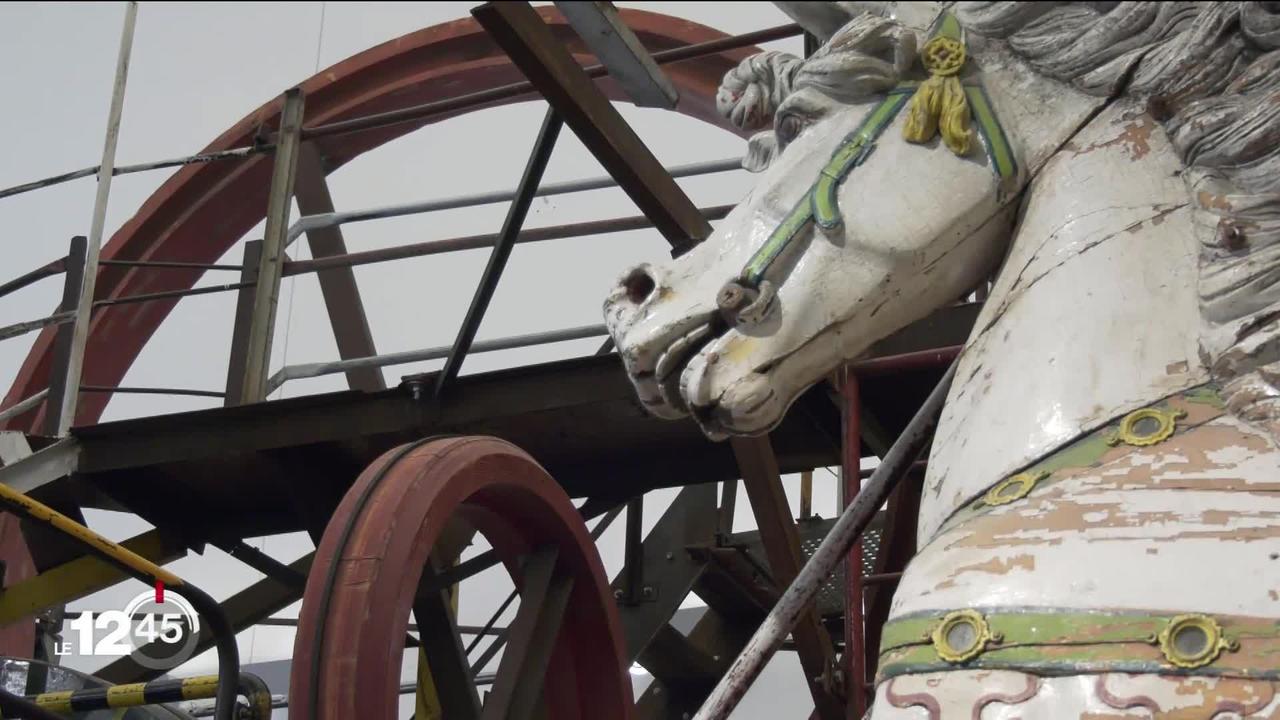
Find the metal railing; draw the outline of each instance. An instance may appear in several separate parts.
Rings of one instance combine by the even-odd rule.
[[[0,298],[58,273],[65,276],[63,301],[55,314],[0,327],[0,341],[58,325],[51,385],[0,411],[0,424],[47,405],[44,427],[48,434],[64,435],[77,405],[57,380],[83,361],[84,341],[72,337],[87,321],[77,321],[77,306],[92,312],[118,305],[173,300],[196,295],[227,292],[239,293],[233,353],[226,391],[179,388],[144,388],[78,384],[76,393],[139,393],[221,398],[228,404],[260,401],[288,380],[428,360],[446,360],[437,392],[451,381],[467,354],[517,348],[604,335],[601,325],[547,331],[476,341],[473,336],[502,271],[492,267],[481,281],[473,307],[452,346],[283,367],[268,377],[264,371],[271,327],[277,292],[259,292],[284,277],[476,248],[491,248],[503,254],[514,244],[651,228],[654,224],[642,215],[523,230],[521,222],[509,222],[501,233],[465,236],[292,262],[282,250],[304,234],[344,224],[504,202],[514,205],[536,198],[618,186],[611,175],[573,181],[540,185],[535,178],[520,188],[353,211],[304,215],[286,227],[289,202],[276,202],[267,219],[278,234],[278,262],[270,269],[260,254],[239,265],[166,260],[113,258],[97,261],[75,250],[82,239],[73,239],[71,253],[0,285]],[[301,93],[293,100],[299,119],[295,127],[282,127],[251,146],[115,167],[112,162],[0,190],[0,199],[97,174],[102,177],[271,154],[277,159],[271,187],[276,197],[290,197],[297,152],[281,152],[303,141],[421,121],[532,93],[534,87],[525,81],[442,100],[311,127],[301,126]],[[84,274],[99,266],[154,272],[169,270],[240,271],[240,282],[95,300],[84,304],[77,291],[93,284]],[[785,25],[653,53],[661,65],[802,34],[797,25]],[[741,169],[738,158],[681,165],[668,170],[673,177],[692,177]],[[733,206],[704,208],[706,220],[722,219]],[[583,68],[593,78],[608,74],[602,65]],[[261,374],[259,382],[231,378]]]

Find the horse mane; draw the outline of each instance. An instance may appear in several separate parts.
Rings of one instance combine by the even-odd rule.
[[[1200,351],[1234,413],[1280,437],[1280,2],[1212,2],[1027,3],[1003,2],[958,2],[955,11],[968,31],[1002,41],[1034,70],[1092,95],[1138,97],[1162,126],[1182,160],[1200,250],[1198,292],[1204,326]]]
[[[1096,96],[1138,98],[1163,127],[1182,161],[1199,248],[1198,292],[1202,317],[1201,354],[1235,414],[1264,427],[1280,440],[1280,2],[997,2],[957,2],[952,8],[968,32],[1002,43],[1035,72]],[[717,98],[718,110],[740,129],[765,129],[750,138],[744,168],[762,171],[802,127],[809,109],[857,101],[894,86],[909,69],[916,56],[916,37],[887,15],[893,3],[845,2],[837,3],[778,3],[826,42],[807,60],[774,51],[752,56],[726,75]],[[841,15],[847,22],[832,31]]]

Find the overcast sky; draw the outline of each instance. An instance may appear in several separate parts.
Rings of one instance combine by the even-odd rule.
[[[435,24],[467,16],[472,3],[145,3],[140,7],[117,160],[121,165],[194,153],[256,107],[317,71],[381,42]],[[0,4],[0,82],[7,110],[0,114],[0,188],[95,164],[100,157],[124,3]],[[480,112],[438,123],[360,157],[328,178],[338,208],[347,210],[513,187],[529,152],[546,105],[532,102]],[[666,242],[652,230],[517,246],[479,333],[480,339],[599,323],[601,300],[623,269],[639,261],[669,258]],[[451,344],[489,252],[471,251],[355,268],[377,349],[382,353]],[[234,297],[227,293],[183,299],[136,361],[122,384],[218,389],[224,386]],[[1,282],[66,253],[68,238],[88,231],[95,184],[90,178],[0,201]],[[338,358],[314,274],[284,280],[272,367]],[[745,144],[730,133],[671,112],[618,106],[665,166],[739,156]],[[497,230],[506,207],[491,205],[345,227],[345,240],[353,251]],[[617,3],[672,14],[735,34],[788,22],[770,3]],[[635,215],[635,206],[618,190],[604,190],[535,200],[526,227]],[[807,717],[805,692],[793,657],[783,654],[735,718]],[[195,575],[216,596],[225,597],[260,577],[212,548],[171,565],[180,574]],[[108,235],[120,227],[170,174],[170,170],[116,177],[107,214]],[[590,354],[601,341],[589,340],[469,357],[464,373]],[[478,625],[486,621],[511,586],[494,571],[464,584],[459,622]],[[0,325],[46,315],[56,305],[62,283],[48,280],[0,300]],[[213,407],[217,400],[133,395],[114,398],[103,419],[109,420]],[[550,162],[545,182],[599,176],[604,170],[566,129]],[[680,181],[699,206],[735,202],[752,182],[744,171]],[[240,634],[244,662],[288,658],[294,635],[288,628],[259,628]],[[91,525],[118,540],[148,527],[132,516],[90,511]],[[0,376],[7,387],[30,347],[35,334],[0,343]],[[285,562],[312,550],[308,538],[295,534],[252,541]],[[127,583],[73,604],[72,610],[118,608],[141,589]],[[274,398],[345,389],[343,375],[288,383]],[[830,518],[834,505],[834,478],[821,470],[815,478],[815,509]],[[610,575],[621,567],[622,522],[599,543]],[[671,493],[655,493],[647,499],[646,526],[656,522]],[[387,368],[389,386],[407,374],[437,368],[437,362]],[[182,675],[208,671],[217,663],[204,655],[180,670]],[[753,528],[744,494],[740,499],[738,529]],[[90,671],[102,661],[75,657],[67,664]],[[208,273],[201,284],[233,282],[226,274]],[[768,46],[799,53],[798,38]],[[221,262],[239,263],[243,247],[236,245]],[[796,482],[788,478],[788,491],[796,504]],[[305,258],[304,243],[292,251]]]

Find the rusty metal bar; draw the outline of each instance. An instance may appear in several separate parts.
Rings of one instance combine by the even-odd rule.
[[[644,578],[643,529],[643,519],[644,497],[641,493],[627,502],[626,509],[623,582],[623,595],[620,601],[632,604],[640,602],[643,598]]]
[[[419,662],[426,662],[429,668],[428,675],[435,688],[442,717],[474,720],[480,716],[480,700],[469,671],[466,654],[462,646],[451,601],[451,590],[447,588],[421,591],[413,602],[413,613],[418,625],[421,648]],[[434,561],[430,559],[423,571],[422,585],[437,586],[432,580],[436,570]]]
[[[954,361],[906,428],[893,445],[853,503],[848,506],[793,582],[787,588],[764,622],[692,720],[725,720],[736,706],[791,630],[800,621],[827,577],[835,570],[849,549],[858,539],[894,487],[926,445],[935,427],[948,391],[956,374]]]
[[[238,405],[242,396],[248,358],[249,331],[258,285],[257,281],[262,249],[262,240],[249,240],[244,245],[238,296],[234,317],[224,397],[224,404],[228,406]],[[268,394],[274,389],[268,382]]]
[[[347,120],[335,122],[304,129],[303,138],[308,139],[373,129],[422,120],[520,96],[535,91],[533,84],[526,81],[447,99]],[[653,53],[652,58],[659,65],[686,60],[727,50],[736,49],[801,35],[803,31],[797,24],[786,24],[748,33]],[[601,64],[582,69],[589,76],[593,78],[605,76],[608,72]]]
[[[844,624],[844,641],[843,664],[845,679],[847,712],[854,717],[862,717],[867,708],[867,698],[863,687],[865,683],[863,608],[863,551],[861,539],[853,543],[845,557]],[[842,428],[842,510],[852,504],[860,492],[862,481],[860,476],[861,444],[860,418],[862,410],[859,395],[858,378],[846,365],[841,374],[840,393],[843,401],[841,410]]]
[[[239,265],[219,264],[172,261],[145,261],[123,260],[100,260],[98,265],[103,266],[134,267],[139,268],[172,269],[215,271],[237,271],[241,269]]]
[[[807,470],[800,473],[800,488],[799,519],[803,520],[812,517],[813,474],[812,470]]]
[[[243,404],[264,401],[268,393],[267,382],[288,230],[288,220],[293,198],[302,120],[305,102],[301,89],[295,87],[285,92],[279,127],[280,140],[276,149],[268,202],[253,308],[250,319],[244,361],[244,380],[236,403]]]
[[[68,387],[66,383],[69,378],[64,369],[70,365],[74,342],[74,323],[62,325],[57,329],[53,345],[52,370],[49,381],[49,391],[43,430],[46,435],[58,436],[63,424],[60,413],[67,404]],[[74,236],[71,241],[66,261],[67,270],[64,280],[63,296],[59,308],[60,312],[73,315],[80,306],[80,294],[85,289],[84,275],[87,261],[87,239],[83,236]]]
[[[284,273],[285,277],[311,272],[318,272],[334,268],[363,265],[458,251],[493,247],[500,236],[496,232],[409,244],[400,246],[307,260],[293,260],[285,263]],[[521,230],[515,241],[518,244],[613,233],[652,228],[654,223],[642,215],[628,217],[566,224]],[[735,206],[731,204],[702,208],[703,216],[709,220],[724,218]]]
[[[458,374],[473,343],[477,332],[495,292],[516,241],[556,144],[563,122],[555,108],[548,108],[546,112],[533,149],[524,169],[515,198],[509,207],[497,240],[445,364],[436,378],[434,393],[439,398]]]
[[[114,166],[137,13],[137,3],[131,0],[126,6],[102,157],[97,177],[98,184],[83,267],[82,282],[74,317],[69,350],[66,356],[66,362],[53,368],[53,372],[63,375],[61,382],[62,387],[73,389],[80,387],[92,310],[99,257]],[[65,436],[74,421],[77,408],[78,392],[66,392],[61,395],[59,407],[49,407],[49,414],[57,418],[57,436]]]
[[[314,377],[344,372],[351,367],[383,367],[446,358],[454,346],[440,346],[422,350],[393,353],[373,357],[331,362],[294,365],[282,368],[273,375],[268,384],[268,393],[289,380]],[[470,353],[490,352],[601,336],[607,333],[607,327],[599,324],[486,340],[475,341],[470,347]]]
[[[40,404],[48,394],[49,390],[46,388],[11,406],[0,411],[0,423],[3,423],[26,412]]]
[[[733,437],[730,441],[750,502],[766,553],[771,574],[778,587],[786,587],[797,575],[803,562],[798,532],[783,488],[776,458],[767,436],[755,437]],[[819,717],[823,720],[840,720],[845,716],[839,700],[830,692],[835,666],[834,650],[829,637],[821,625],[811,598],[797,612],[797,621],[791,631],[796,642],[798,655]]]
[[[146,394],[220,398],[225,396],[225,392],[193,389],[175,388],[91,386],[81,386],[80,392],[93,393]]]
[[[553,546],[534,551],[523,565],[523,582],[520,586],[520,605],[509,629],[507,647],[500,662],[493,687],[486,699],[480,716],[482,720],[527,720],[533,716],[542,690],[545,675],[573,586],[573,577],[557,571],[557,551]]]
[[[44,278],[65,272],[66,266],[66,257],[59,258],[3,284],[0,284],[0,298],[30,285]]]
[[[377,353],[354,274],[349,266],[332,268],[316,274],[340,356],[344,359],[373,356]],[[294,195],[301,214],[332,213],[335,208],[325,176],[322,158],[314,143],[305,143],[299,149]],[[345,256],[348,252],[340,227],[332,226],[312,230],[306,234],[313,258]],[[371,392],[385,389],[386,385],[381,372],[375,368],[352,369],[346,373],[349,388]]]
[[[111,174],[115,176],[171,167],[176,167],[224,159],[242,158],[261,153],[268,152],[275,148],[271,143],[261,145],[237,148],[219,152],[199,154],[172,159],[156,161],[124,166],[112,167]],[[60,184],[74,180],[99,174],[100,166],[93,166],[0,190],[0,199]]]
[[[493,626],[510,605],[518,596],[518,590],[513,590],[485,624],[475,634],[465,651],[468,655],[475,649],[484,637],[492,632],[496,635],[495,639],[471,668],[470,673],[475,677],[481,677],[480,672],[507,641],[507,632],[498,633],[493,630]],[[624,506],[618,505],[606,512],[591,530],[590,534],[593,541],[598,541],[599,539],[623,510]],[[498,563],[495,555],[492,564]],[[438,579],[444,580],[443,572]],[[485,555],[473,559],[478,560]]]
[[[365,221],[398,217],[512,201],[516,197],[517,189],[509,189],[358,210],[306,216],[298,219],[290,229],[287,242],[291,243],[303,234],[318,228]],[[619,183],[611,176],[605,176],[541,185],[535,193],[535,198],[617,187]],[[741,170],[741,159],[737,157],[676,166],[667,171],[674,178],[690,177]],[[644,227],[653,227],[652,222]]]
[[[152,293],[147,293],[95,301],[93,305],[95,309],[101,307],[146,302],[233,291],[238,290],[244,287],[244,283],[227,284],[201,287],[182,290],[165,291]]]
[[[857,361],[851,365],[853,372],[862,377],[868,377],[907,370],[924,369],[941,367],[958,357],[964,346],[956,345],[939,348]]]
[[[708,237],[711,227],[653,154],[562,44],[555,37],[536,11],[527,2],[489,2],[473,9],[471,14],[516,64],[557,113],[619,184],[640,210],[654,221],[655,226],[677,251]]]
[[[447,99],[303,129],[303,140],[379,128],[428,119],[436,116],[474,108],[487,103],[513,98],[533,91],[532,85],[526,81]],[[788,24],[653,53],[652,57],[658,65],[683,61],[715,53],[798,36],[804,31],[797,25]],[[275,150],[275,143],[265,142],[259,144],[209,153],[202,153],[171,159],[114,167],[111,174],[120,175],[228,159],[240,159]],[[0,190],[0,199],[94,175],[99,172],[99,166],[94,166]],[[608,71],[601,65],[585,67],[585,72],[593,78],[605,76]]]
[[[0,328],[0,341],[22,335],[47,326],[68,323],[74,319],[74,312],[60,312],[46,317],[28,321],[24,321]]]
[[[892,583],[899,581],[903,575],[903,571],[897,571],[893,572],[880,573],[865,575],[863,581],[864,588],[870,586]]]

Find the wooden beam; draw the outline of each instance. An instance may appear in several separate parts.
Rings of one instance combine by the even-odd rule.
[[[344,360],[377,355],[353,270],[349,267],[335,267],[317,272],[317,278],[334,333],[339,355]],[[303,216],[336,212],[326,180],[322,158],[315,144],[310,142],[300,145],[294,194],[300,212]],[[340,256],[349,253],[339,225],[308,230],[307,241],[313,258]],[[355,368],[345,372],[350,388],[369,392],[386,389],[383,373],[376,368]]]
[[[782,484],[777,461],[767,436],[757,437],[735,437],[730,440],[748,495],[775,582],[784,591],[796,577],[803,562],[798,532]],[[794,627],[792,633],[818,715],[823,720],[841,720],[844,716],[842,703],[823,686],[823,678],[832,678],[837,671],[834,662],[834,651],[830,638],[822,627],[812,602]]]
[[[554,36],[533,8],[527,2],[489,2],[472,10],[473,16],[508,55],[642,211],[677,251],[706,238],[712,230],[708,222],[577,62]]]

